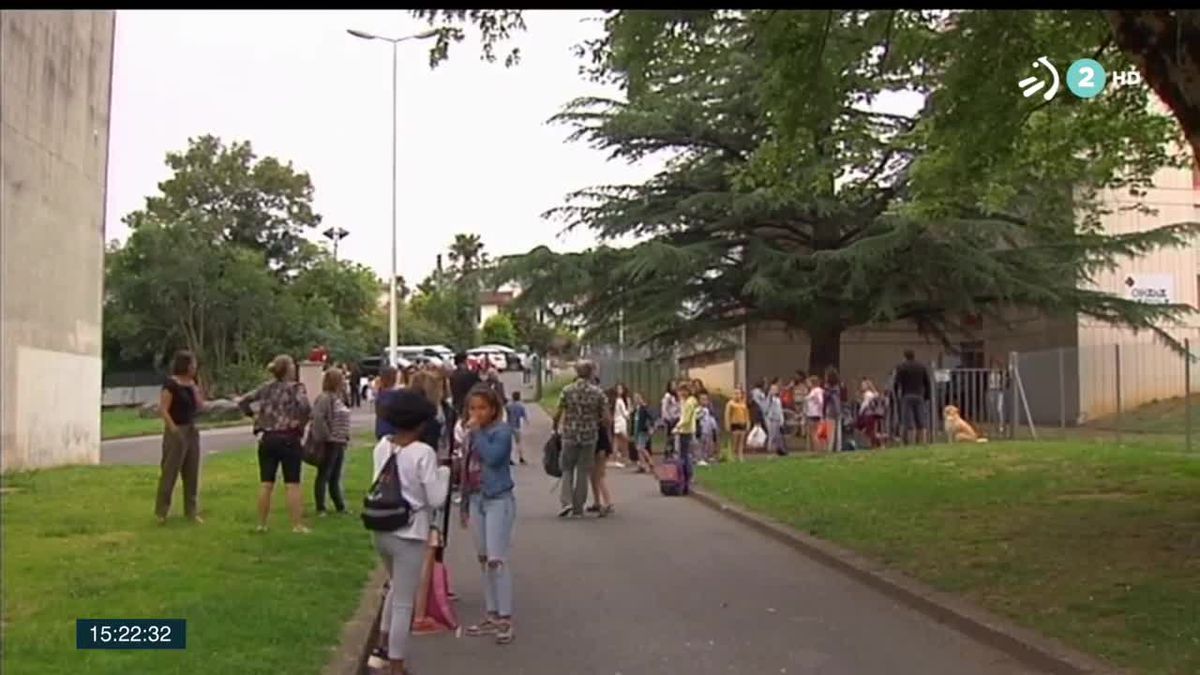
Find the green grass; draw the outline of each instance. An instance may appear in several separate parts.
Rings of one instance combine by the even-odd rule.
[[[1149,433],[1183,435],[1186,430],[1186,402],[1190,401],[1192,430],[1194,437],[1200,436],[1200,393],[1187,399],[1180,397],[1155,401],[1125,412],[1119,416],[1111,415],[1091,421],[1087,426],[1098,429],[1119,429],[1133,433]]]
[[[752,462],[710,468],[699,474],[705,487],[814,535],[841,544],[1068,643],[1144,673],[1180,674],[1200,671],[1200,458],[1140,445],[1115,447],[1091,443],[1023,443],[931,447]]]
[[[150,418],[139,418],[137,408],[109,408],[101,410],[101,431],[103,440],[161,434],[163,430],[163,422],[160,417]],[[199,423],[199,428],[211,428],[237,426],[245,426],[251,422],[247,419],[225,420],[203,421]]]
[[[60,468],[3,477],[3,670],[12,673],[115,675],[171,673],[320,673],[339,640],[343,624],[353,614],[377,557],[368,534],[357,517],[307,518],[314,531],[308,535],[291,534],[279,485],[269,534],[253,534],[258,477],[255,455],[246,450],[207,456],[202,469],[201,507],[206,523],[196,527],[179,516],[181,493],[177,486],[172,517],[165,526],[158,526],[152,514],[157,472],[156,467],[104,466]],[[76,618],[186,618],[186,651],[76,651],[74,630]],[[346,495],[352,510],[370,478],[370,446],[351,449],[345,472]],[[305,466],[305,509],[311,511],[313,468]]]
[[[544,385],[541,398],[537,402],[549,415],[553,416],[557,410],[563,388],[574,380],[570,377],[562,377],[551,381]]]

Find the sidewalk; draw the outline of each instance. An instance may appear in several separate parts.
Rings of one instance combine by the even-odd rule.
[[[1007,674],[1032,672],[998,651],[979,644],[790,549],[688,499],[661,497],[651,478],[609,468],[617,513],[608,519],[562,520],[557,517],[557,493],[540,466],[540,450],[549,432],[549,418],[536,406],[530,406],[531,426],[525,433],[527,466],[515,468],[519,517],[514,537],[513,567],[516,585],[516,642],[503,647],[483,638],[455,638],[453,634],[411,638],[414,672],[458,673],[485,672],[533,675],[656,675],[677,672],[711,675],[818,673],[825,675],[918,675]],[[455,524],[448,554],[460,621],[476,622],[482,612],[480,575],[469,536]]]

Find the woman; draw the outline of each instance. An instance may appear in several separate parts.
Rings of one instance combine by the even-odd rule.
[[[724,418],[726,431],[730,433],[732,445],[732,453],[738,462],[745,461],[744,455],[745,451],[745,442],[749,421],[749,409],[745,400],[744,388],[736,387],[732,398],[726,405]],[[722,451],[723,459],[727,458],[727,453]]]
[[[374,475],[377,480],[392,454],[396,456],[395,467],[399,478],[401,493],[412,509],[408,525],[393,532],[373,532],[376,549],[390,575],[390,580],[381,619],[380,636],[387,643],[374,653],[388,660],[391,675],[409,675],[404,662],[416,591],[419,585],[434,512],[446,499],[449,488],[449,468],[439,466],[435,450],[420,440],[423,432],[435,416],[437,410],[423,395],[412,390],[402,390],[390,400],[382,412],[394,432],[379,441],[373,452]]]
[[[634,444],[638,457],[638,473],[645,473],[653,468],[651,449],[651,439],[653,431],[653,424],[648,406],[640,393],[635,393],[634,400],[633,423]]]
[[[470,525],[483,575],[486,616],[482,622],[467,628],[466,633],[472,636],[494,635],[497,644],[508,644],[514,639],[513,618],[513,586],[509,555],[513,528],[516,517],[516,505],[510,468],[512,452],[512,434],[503,417],[503,401],[495,391],[483,384],[469,392],[467,402],[469,447],[463,484],[466,497],[462,514],[463,526]]]
[[[203,522],[199,515],[198,494],[201,455],[199,432],[195,424],[195,418],[203,403],[196,380],[197,362],[191,351],[181,350],[174,355],[171,367],[171,375],[162,385],[159,406],[164,425],[162,445],[162,455],[155,510],[159,525],[166,522],[176,481],[182,471],[185,517],[198,524]]]
[[[828,443],[827,450],[831,452],[839,452],[842,448],[842,393],[840,376],[836,368],[831,366],[826,369],[824,385],[823,408],[823,418],[828,429]]]
[[[861,394],[860,405],[860,426],[868,440],[871,448],[877,448],[881,445],[879,435],[880,428],[884,415],[884,400],[871,379],[863,377],[860,387]]]
[[[296,380],[296,364],[290,356],[280,354],[272,362],[268,369],[274,379],[239,400],[239,406],[245,415],[253,417],[255,431],[262,433],[257,451],[261,485],[258,500],[259,532],[266,532],[271,508],[272,495],[277,474],[282,466],[289,514],[293,533],[305,534],[310,531],[302,522],[302,501],[300,489],[302,458],[302,435],[311,415],[311,408],[305,386]],[[254,401],[260,403],[257,416],[250,406]]]
[[[636,454],[630,452],[629,434],[630,410],[627,389],[623,383],[617,383],[613,411],[613,435],[615,455],[619,458],[629,456],[633,462],[637,462],[638,458]]]
[[[586,509],[587,512],[596,513],[601,517],[605,517],[613,512],[613,505],[607,482],[607,465],[613,454],[613,443],[610,430],[602,425],[598,432],[596,458],[589,478],[595,503]]]
[[[783,433],[783,425],[785,420],[780,393],[780,386],[776,383],[769,387],[763,414],[768,441],[767,446],[768,450],[772,450],[779,456],[784,456],[788,454],[788,450],[786,446],[786,440]]]
[[[673,431],[679,422],[681,415],[681,404],[676,392],[676,388],[673,382],[668,382],[660,404],[660,418],[667,433],[667,444],[665,452],[668,455],[678,451],[676,438]]]
[[[821,379],[814,374],[809,380],[808,392],[805,399],[805,413],[806,425],[809,431],[808,442],[810,451],[822,450],[824,445],[819,436],[820,432],[822,415],[824,404],[824,391],[821,385]]]
[[[312,422],[309,441],[321,447],[321,461],[314,484],[314,498],[318,517],[325,517],[327,513],[325,499],[327,490],[338,514],[346,513],[342,487],[342,475],[347,445],[350,439],[350,411],[345,402],[345,372],[338,368],[332,368],[324,373],[321,393],[314,402],[312,408]]]

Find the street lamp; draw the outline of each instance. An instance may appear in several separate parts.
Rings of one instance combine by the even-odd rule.
[[[333,257],[335,262],[337,261],[338,251],[338,245],[340,240],[351,234],[346,230],[339,227],[331,227],[322,233],[325,238],[330,239],[333,243]]]
[[[393,71],[392,142],[392,207],[391,230],[391,264],[389,306],[389,365],[397,366],[397,343],[398,337],[396,295],[397,257],[397,224],[396,220],[397,198],[397,130],[398,70],[397,45],[403,41],[435,37],[440,33],[435,29],[416,34],[397,38],[392,38],[347,28],[348,33],[354,37],[366,40],[381,40],[391,43],[392,49]]]

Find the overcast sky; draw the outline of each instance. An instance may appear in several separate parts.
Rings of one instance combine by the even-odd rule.
[[[327,225],[342,226],[353,234],[341,242],[339,254],[370,265],[383,277],[389,269],[392,87],[390,45],[349,37],[346,27],[398,36],[426,29],[403,11],[119,11],[117,20],[107,212],[107,239],[127,237],[122,216],[141,207],[168,173],[163,160],[168,151],[185,148],[188,137],[211,133],[227,141],[250,140],[258,156],[273,155],[310,173],[315,187],[315,206]],[[514,68],[482,62],[474,34],[452,48],[450,61],[431,72],[427,59],[428,43],[411,42],[400,45],[399,162],[399,273],[414,281],[429,273],[455,233],[477,232],[492,254],[520,253],[540,244],[577,251],[593,242],[586,231],[557,240],[562,224],[540,218],[542,211],[561,204],[567,192],[592,185],[640,180],[659,166],[612,163],[583,143],[565,143],[568,128],[544,124],[563,104],[576,96],[608,92],[580,77],[572,46],[602,31],[594,12],[527,12],[528,32],[517,37],[523,61]]]

